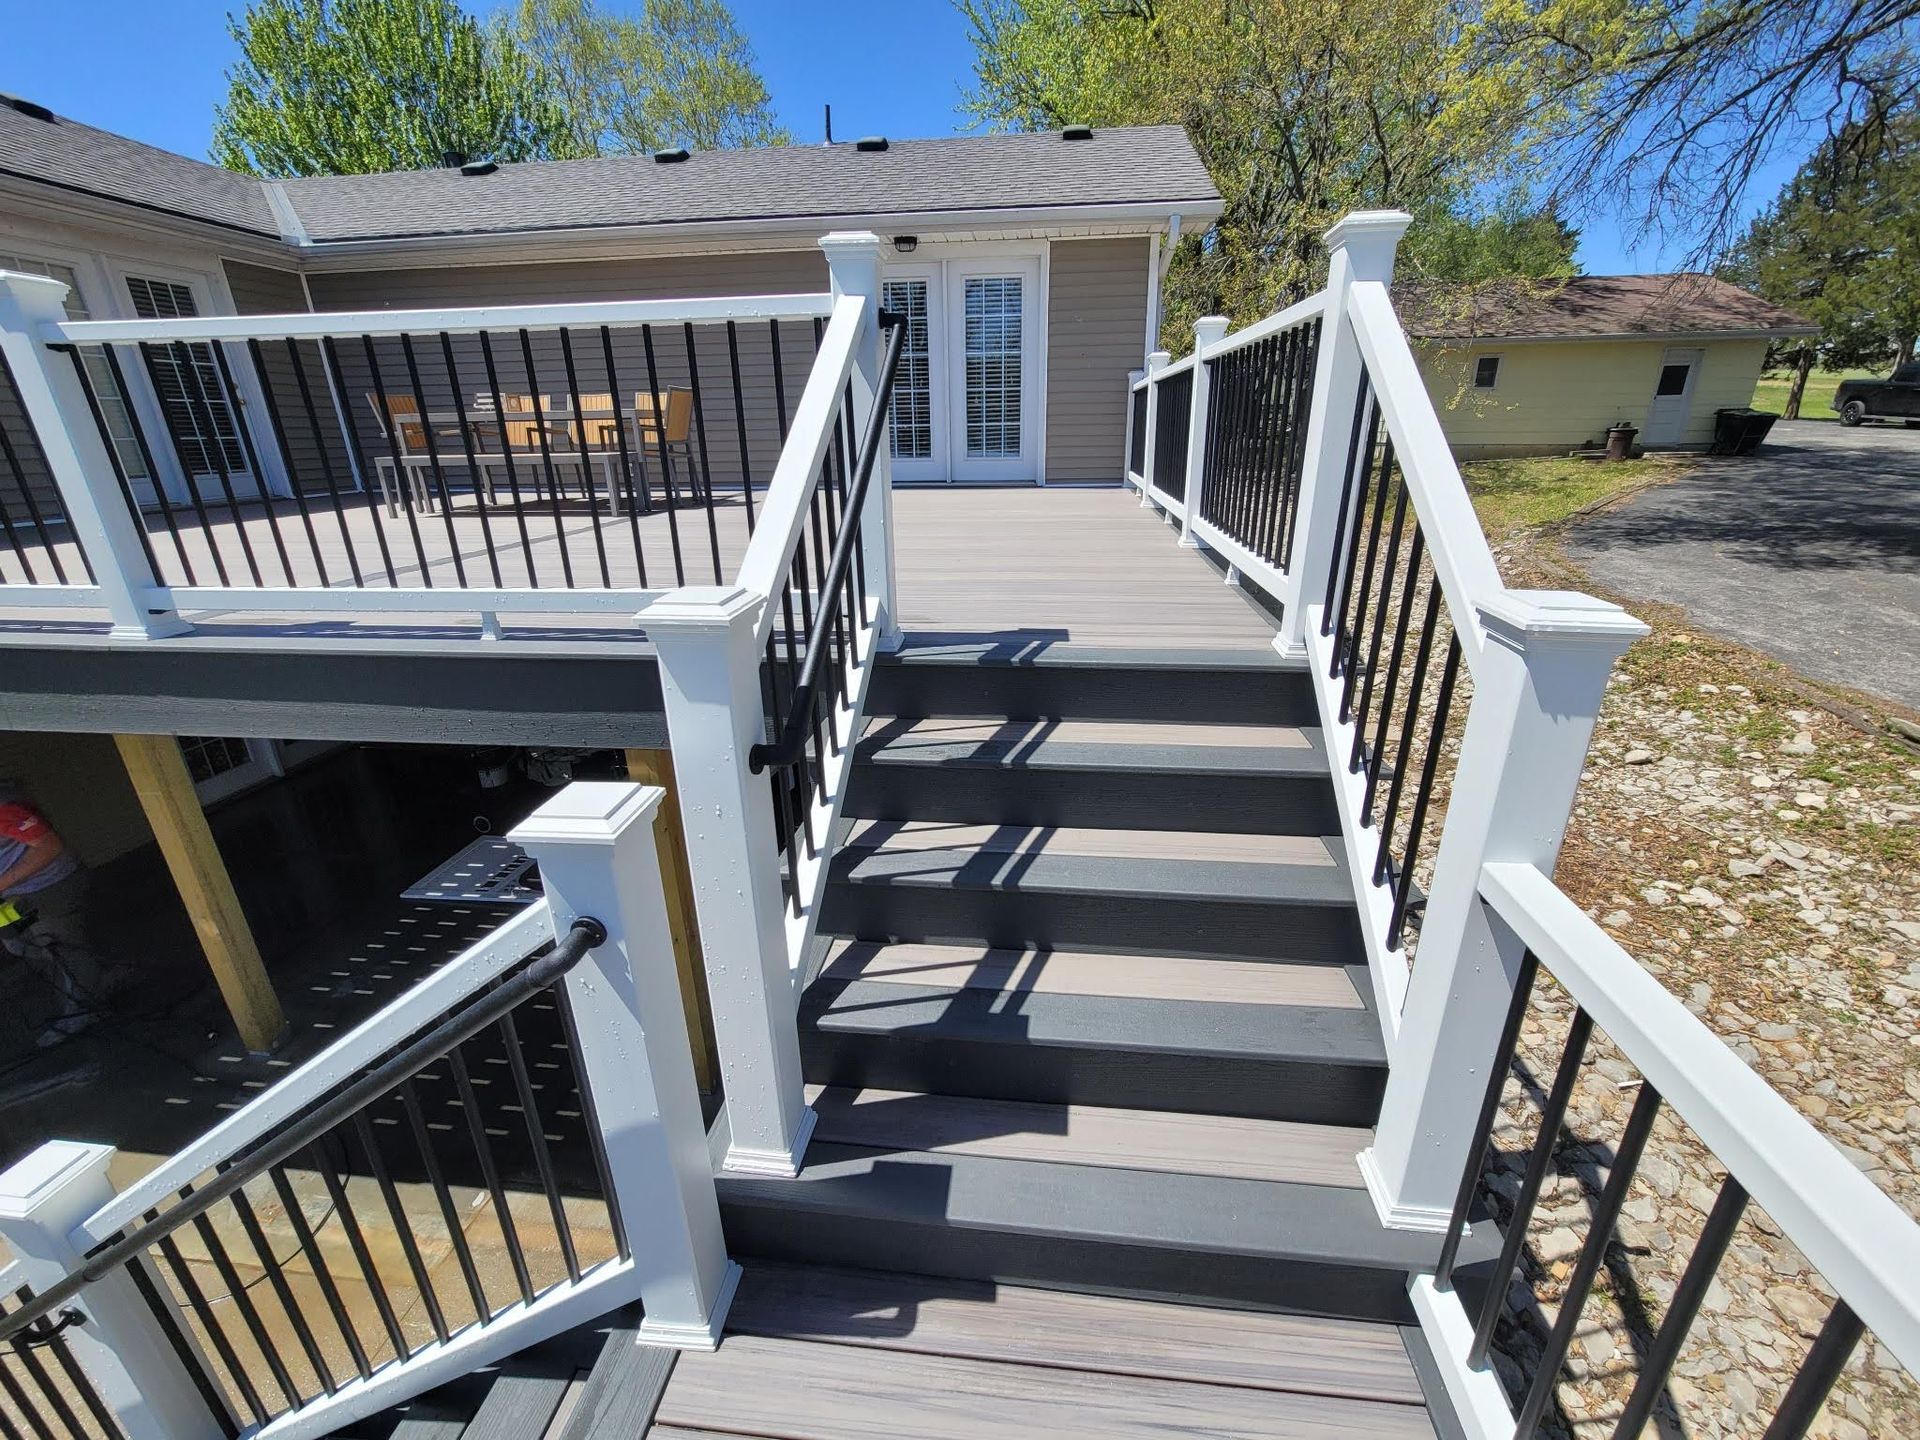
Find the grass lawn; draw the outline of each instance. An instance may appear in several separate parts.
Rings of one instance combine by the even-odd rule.
[[[1800,419],[1837,422],[1838,417],[1829,405],[1839,381],[1851,378],[1885,378],[1881,370],[1849,369],[1841,371],[1814,370],[1809,376],[1802,400]],[[1763,374],[1757,384],[1752,404],[1754,408],[1779,414],[1783,413],[1792,383],[1792,372],[1778,371]]]
[[[1485,460],[1462,465],[1462,474],[1484,527],[1495,542],[1516,531],[1530,530],[1565,519],[1576,511],[1615,494],[1649,483],[1678,477],[1692,465],[1691,458],[1657,457],[1610,463],[1559,456]]]

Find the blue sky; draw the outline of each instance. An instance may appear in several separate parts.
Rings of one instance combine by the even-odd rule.
[[[79,120],[196,157],[207,155],[214,106],[225,93],[224,73],[233,56],[222,0],[162,0],[168,23],[155,25],[155,0],[71,0],[49,5],[16,0],[6,21],[7,44],[0,56],[0,90],[24,95]],[[964,127],[958,107],[972,71],[964,20],[943,0],[731,0],[737,19],[750,38],[782,120],[800,141],[820,140],[823,104],[833,104],[835,136],[844,139],[875,132],[899,138],[947,135]],[[1659,269],[1682,258],[1648,245],[1635,251],[1627,226],[1598,219],[1584,228],[1578,260],[1590,274]],[[1791,161],[1772,166],[1758,194],[1763,201],[1792,171]]]

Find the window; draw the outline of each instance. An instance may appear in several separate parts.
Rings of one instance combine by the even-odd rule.
[[[246,458],[212,347],[202,341],[150,347],[147,351],[148,368],[184,465],[194,475],[245,471]],[[129,276],[126,284],[138,319],[192,318],[199,313],[190,287],[173,281]]]
[[[1477,390],[1490,390],[1496,387],[1502,358],[1498,356],[1481,356],[1475,361],[1473,388]]]
[[[1894,382],[1905,383],[1920,383],[1920,362],[1916,362],[1898,366],[1891,378]]]
[[[967,277],[964,282],[964,334],[966,453],[969,458],[1017,457],[1022,451],[1023,321],[1023,281],[1017,276]]]
[[[895,458],[923,460],[933,457],[931,369],[929,318],[929,282],[924,279],[886,280],[883,285],[883,305],[906,316],[907,330],[893,394],[890,421],[891,454]]]
[[[1692,366],[1688,363],[1667,363],[1662,366],[1656,390],[1656,397],[1672,397],[1684,395]]]
[[[82,347],[80,353],[91,386],[99,402],[116,458],[128,480],[149,479],[128,402],[103,346]],[[93,318],[83,299],[75,270],[67,265],[0,253],[0,269],[47,276],[65,283],[68,288],[64,304],[65,313],[70,320],[83,321]]]

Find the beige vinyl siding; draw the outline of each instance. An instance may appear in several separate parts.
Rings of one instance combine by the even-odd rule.
[[[1643,426],[1667,349],[1698,349],[1704,352],[1681,445],[1703,446],[1711,440],[1716,409],[1750,405],[1766,351],[1764,340],[1681,339],[1672,340],[1503,343],[1492,341],[1467,345],[1422,344],[1417,351],[1420,368],[1448,439],[1461,457],[1557,453],[1603,442],[1605,429],[1619,420]],[[1502,357],[1496,386],[1491,392],[1471,389],[1476,360],[1488,354]]]
[[[1050,248],[1049,273],[1046,478],[1051,481],[1117,481],[1122,478],[1126,442],[1128,373],[1143,364],[1147,293],[1148,240],[1144,237],[1053,242]]]
[[[646,332],[630,327],[612,329],[612,377],[598,327],[581,327],[570,335],[575,380],[582,395],[617,389],[624,409],[636,393],[687,385],[698,370],[707,466],[720,485],[737,483],[742,473],[740,427],[746,430],[746,464],[757,487],[767,483],[778,455],[781,425],[774,401],[781,394],[790,416],[805,383],[815,348],[813,324],[805,320],[781,322],[778,368],[768,322],[742,322],[735,327],[731,346],[726,325],[694,326],[690,356],[686,326],[652,326],[650,365]],[[325,311],[551,303],[826,292],[829,282],[824,254],[816,250],[598,261],[419,268],[311,275],[309,279],[316,310]],[[370,365],[363,346],[342,346],[344,397],[366,459],[389,453],[372,398],[378,392],[411,396],[411,380],[398,342],[381,342]],[[503,332],[490,339],[501,394],[538,392],[564,404],[570,387],[561,339],[553,331],[531,336],[532,376],[517,332]],[[469,338],[455,344],[456,385],[438,345],[414,344],[423,394],[430,410],[452,405],[455,390],[468,399],[491,388],[479,342]],[[735,350],[741,372],[740,405],[736,411],[732,372]],[[657,457],[646,462],[658,485]]]
[[[255,444],[272,449],[284,443],[293,474],[306,495],[328,494],[328,465],[333,484],[343,492],[355,488],[354,473],[336,418],[323,359],[316,344],[260,341],[260,380],[274,413],[267,423],[254,429]],[[298,274],[225,259],[223,266],[236,313],[243,315],[306,313],[309,306]],[[230,353],[230,363],[243,363],[237,351]],[[303,376],[307,385],[304,394],[299,383]]]

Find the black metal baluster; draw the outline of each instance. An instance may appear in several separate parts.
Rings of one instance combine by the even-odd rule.
[[[221,1321],[215,1314],[172,1237],[167,1235],[156,1242],[156,1247],[192,1312],[200,1324],[215,1352],[257,1423],[264,1425],[271,1416],[236,1351]],[[157,1212],[149,1210],[144,1217],[149,1223],[157,1218]]]
[[[351,449],[351,456],[361,480],[361,492],[372,526],[389,586],[397,587],[398,581],[381,511],[381,501],[376,497],[377,479],[357,424],[350,417],[343,420],[344,435]],[[342,396],[348,394],[335,337],[325,335],[320,342],[330,381],[336,394]],[[343,518],[343,537],[346,532]]]
[[[1222,458],[1222,489],[1218,525],[1234,541],[1244,544],[1243,518],[1248,474],[1247,458],[1257,421],[1256,379],[1262,356],[1260,344],[1256,342],[1232,353],[1235,368],[1231,405],[1227,421],[1228,435]]]
[[[452,495],[440,456],[438,443],[420,378],[417,358],[410,334],[403,333],[400,337],[403,356],[434,484],[439,493],[441,511],[457,586],[465,589],[467,585],[460,545],[454,525]],[[456,388],[452,398],[464,430],[464,409]]]
[[[694,329],[692,322],[683,322],[683,328],[690,385],[692,393],[694,431],[698,446],[700,474],[696,488],[704,498],[713,564],[714,584],[722,584],[722,568],[713,490],[712,473],[705,426],[703,393],[698,370]]]
[[[1346,614],[1337,633],[1344,638],[1343,679],[1338,710],[1338,720],[1343,724],[1352,720],[1351,703],[1353,697],[1361,643],[1373,590],[1382,524],[1385,512],[1392,455],[1390,442],[1383,449],[1383,459],[1372,479],[1373,496],[1364,564],[1358,584],[1350,588],[1345,609]]]
[[[740,365],[736,321],[727,320],[726,330],[733,391],[737,444],[738,448],[748,537],[753,534],[756,521],[744,399]]]
[[[631,1258],[631,1249],[592,1088],[581,1064],[582,1049],[577,1020],[566,984],[562,979],[549,989],[563,1026],[569,1063],[597,1177],[608,1213],[610,1227],[614,1235],[618,1257],[623,1261]]]
[[[1262,479],[1266,489],[1253,549],[1271,564],[1288,502],[1286,456],[1291,437],[1290,411],[1287,403],[1301,359],[1301,340],[1298,328],[1286,330],[1280,338],[1281,364],[1273,393],[1263,413],[1266,438],[1262,458]]]
[[[13,483],[25,499],[28,489],[28,482],[24,466],[4,426],[0,426],[0,458],[4,458]],[[0,502],[0,528],[21,564],[27,583],[38,583],[30,561],[16,536],[14,524],[2,499]],[[0,358],[0,375],[5,377],[11,389],[12,383],[11,372],[5,369],[4,360]],[[55,560],[55,572],[61,583],[66,583]]]
[[[554,1224],[557,1239],[569,1279],[578,1284],[582,1275],[533,1087],[526,1065],[517,1028],[510,1013],[501,1017],[497,1027],[505,1042],[507,1058],[538,1173]]]
[[[1223,410],[1229,395],[1228,388],[1232,356],[1228,355],[1205,362],[1208,376],[1206,418],[1200,473],[1201,491],[1197,499],[1196,517],[1212,522],[1217,503],[1217,491],[1219,483],[1218,460],[1223,437]]]
[[[503,463],[505,467],[530,588],[540,588],[524,503],[519,485],[502,393],[489,333],[482,330],[479,335],[484,367],[495,414],[499,423]]]
[[[775,396],[777,430],[783,450],[788,436],[790,423],[787,408],[781,340],[780,322],[773,318],[769,323],[772,367]]]
[[[176,361],[181,373],[191,380],[192,392],[187,401],[189,412],[205,437],[202,448],[212,461],[255,587],[265,584],[242,514],[225,453],[225,442],[219,434],[205,380],[188,347],[184,342],[174,342]],[[235,430],[243,429],[239,416],[232,414]],[[256,471],[255,482],[264,490],[264,479]],[[196,415],[193,408],[195,399],[200,407]]]
[[[268,416],[276,444],[315,564],[320,586],[324,588],[330,584],[311,513],[304,496],[302,483],[294,459],[282,416],[268,379],[258,338],[249,338],[245,344],[262,392],[267,398]]]
[[[231,1201],[250,1246],[255,1253],[277,1300],[324,1392],[331,1396],[337,1387],[323,1354],[243,1189],[234,1192]]]
[[[498,588],[504,583],[491,531],[491,521],[486,494],[488,486],[473,441],[473,429],[467,414],[468,402],[462,385],[450,334],[442,331],[439,336],[464,457],[467,465],[484,547],[493,585]],[[451,516],[450,501],[447,513]]]
[[[786,865],[788,881],[788,898],[797,910],[799,904],[797,870],[792,844],[794,825],[788,804],[788,789],[792,780],[785,766],[769,767],[776,820],[776,836]],[[776,656],[773,633],[769,630],[765,650],[766,697],[772,720],[771,738],[777,740],[784,732],[784,719],[780,696],[782,688],[781,674]]]
[[[166,495],[158,466],[144,427],[133,413],[128,401],[128,418],[158,508],[172,540],[188,584],[195,584],[192,565],[177,524],[173,507]],[[127,383],[116,346],[109,344],[100,347],[120,395],[125,398],[132,393]]]
[[[558,332],[569,399],[574,417],[575,443],[580,465],[583,486],[588,502],[593,541],[604,588],[613,588],[599,509],[597,488],[594,481],[587,444],[588,422],[584,411],[569,334],[562,326]],[[616,394],[609,397],[613,406],[615,429],[619,428],[619,406]],[[609,500],[612,504],[614,487],[609,484]]]
[[[1401,595],[1392,648],[1371,750],[1366,762],[1365,788],[1361,807],[1360,822],[1363,827],[1370,824],[1379,779],[1384,767],[1388,728],[1394,713],[1394,701],[1420,577],[1424,538],[1416,518],[1408,557],[1407,582]]]
[[[406,422],[404,416],[396,415],[388,401],[388,394],[371,335],[362,335],[361,340],[377,402],[381,408],[393,451],[394,479],[416,557],[422,585],[426,588],[434,588],[432,570],[426,555],[415,506],[413,488],[404,456],[403,431]],[[423,410],[417,418],[424,431],[431,428]]]
[[[1571,1022],[1550,1092],[1542,1110],[1540,1123],[1511,1215],[1507,1220],[1502,1250],[1491,1276],[1468,1354],[1469,1368],[1483,1368],[1524,1245],[1528,1226],[1554,1153],[1591,1034],[1592,1020],[1584,1009],[1577,1009]]]
[[[195,475],[194,468],[186,452],[185,444],[176,427],[169,423],[168,430],[190,503],[200,524],[203,538],[208,546],[218,579],[223,586],[231,584],[221,549]],[[143,341],[140,348],[155,390],[163,396],[165,392],[159,379],[160,369],[155,357],[156,347]],[[157,472],[153,478],[156,492],[162,487]],[[29,514],[35,515],[29,493]]]
[[[1305,358],[1299,374],[1289,410],[1294,439],[1288,462],[1288,483],[1293,494],[1280,548],[1279,563],[1283,569],[1291,570],[1294,538],[1297,531],[1300,493],[1303,487],[1307,436],[1312,418],[1312,404],[1318,366],[1319,345],[1322,332],[1320,319],[1314,318],[1305,328]]]
[[[677,587],[686,584],[683,554],[677,520],[677,498],[666,435],[666,416],[659,382],[651,327],[644,324],[641,328],[644,355],[646,362],[650,400],[653,408],[653,427],[658,438],[663,486],[666,498],[666,511]],[[645,445],[642,441],[643,463]]]
[[[1407,507],[1407,487],[1403,484],[1398,488],[1377,603],[1373,606],[1372,627],[1357,708],[1353,712],[1353,739],[1348,760],[1348,773],[1359,773],[1366,758],[1365,740],[1375,690],[1387,617],[1391,609],[1395,581],[1399,574],[1400,549]],[[1410,567],[1407,575],[1408,589],[1417,577]]]
[[[1722,1185],[1658,1331],[1640,1367],[1640,1373],[1614,1432],[1615,1440],[1637,1440],[1649,1420],[1668,1379],[1682,1343],[1698,1312],[1747,1206],[1749,1193],[1731,1176]]]
[[[24,1420],[31,1426],[34,1432],[34,1440],[52,1440],[54,1431],[38,1405],[33,1402],[26,1389],[14,1375],[4,1359],[0,1359],[0,1387],[12,1401]],[[14,1429],[13,1434],[18,1435],[18,1431]]]
[[[363,1278],[396,1359],[404,1361],[412,1352],[353,1209],[349,1193],[324,1152],[322,1141],[307,1150],[309,1164],[321,1178]]]
[[[534,419],[533,428],[548,489],[549,507],[555,528],[555,535],[563,571],[564,588],[573,589],[575,584],[561,504],[561,491],[553,456],[548,424],[529,332],[523,328],[517,332],[528,382],[528,393]],[[580,459],[583,481],[586,477],[584,453]]]
[[[1386,943],[1388,950],[1398,947],[1404,929],[1421,839],[1435,781],[1438,760],[1444,741],[1461,655],[1456,633],[1450,639],[1431,724],[1428,731],[1421,775],[1415,795],[1400,874],[1398,878]],[[1431,591],[1437,595],[1440,589],[1437,575]]]
[[[467,1123],[478,1165],[496,1215],[508,1256],[524,1304],[532,1305],[535,1295],[524,1252],[502,1183],[484,1118],[462,1048],[457,1045],[448,1054],[447,1058]]]
[[[1356,400],[1355,411],[1343,474],[1340,501],[1330,553],[1333,561],[1329,566],[1320,630],[1324,638],[1332,635],[1335,611],[1334,603],[1341,577],[1339,557],[1343,547],[1347,521],[1352,506],[1356,456],[1359,452],[1361,432],[1366,419],[1369,398],[1368,383],[1363,373]],[[1337,657],[1338,649],[1336,645],[1332,650]]]
[[[324,430],[321,425],[297,342],[290,336],[284,342],[310,429],[315,438],[316,450],[324,482],[330,496],[341,540],[356,587],[362,587],[364,583],[356,551],[345,518],[345,501],[339,488]],[[349,423],[342,418],[340,422],[345,425]]]
[[[1643,1080],[1593,1216],[1588,1237],[1561,1300],[1559,1312],[1520,1410],[1515,1431],[1516,1438],[1534,1436],[1557,1384],[1558,1374],[1592,1285],[1609,1244],[1636,1169],[1660,1107],[1661,1097],[1655,1088]]]
[[[273,499],[267,488],[267,478],[244,415],[235,409],[232,416],[236,435],[240,442],[243,456],[259,492],[261,507],[288,585],[294,588],[298,583],[293,574],[289,556]],[[240,393],[236,385],[222,344],[208,341],[207,348],[214,358],[220,382],[227,395],[237,402]],[[271,391],[262,375],[262,391],[267,395],[267,408],[272,411]],[[289,465],[288,474],[292,487],[297,489],[297,478]]]
[[[1762,1440],[1798,1440],[1807,1431],[1840,1375],[1864,1331],[1863,1323],[1843,1299],[1835,1303],[1792,1383]]]
[[[67,349],[83,394],[128,514],[134,528],[150,572],[157,580],[160,573],[158,562],[126,472],[107,426],[105,416],[86,369],[78,346]],[[98,583],[82,546],[81,557],[91,583]]]
[[[1392,838],[1404,789],[1414,730],[1417,725],[1437,620],[1440,589],[1437,574],[1429,585],[1425,620],[1416,649],[1416,657],[1409,678],[1409,689],[1397,744],[1395,765],[1381,817],[1376,857],[1371,879],[1375,885],[1387,883],[1393,878]]]
[[[1468,1148],[1468,1154],[1434,1274],[1435,1287],[1442,1291],[1450,1291],[1459,1245],[1467,1229],[1472,1202],[1478,1191],[1484,1161],[1499,1103],[1510,1070],[1537,973],[1537,960],[1530,949],[1522,953],[1509,1005],[1489,1068],[1487,1083]]]
[[[41,1401],[52,1410],[68,1434],[76,1440],[85,1440],[86,1433],[77,1414],[55,1384],[24,1336],[16,1336],[10,1343],[15,1357],[27,1375]],[[0,1359],[0,1374],[8,1371],[5,1362]],[[52,1430],[42,1427],[41,1434],[52,1437]]]
[[[290,1408],[298,1408],[303,1402],[289,1372],[250,1295],[208,1217],[202,1213],[192,1222],[249,1335]]]
[[[418,1099],[416,1078],[402,1082],[398,1089],[400,1098],[421,1157],[428,1181],[448,1230],[450,1244],[473,1304],[477,1321],[484,1326],[493,1314],[464,1232],[463,1220],[451,1196],[432,1136]]]
[[[370,1378],[372,1371],[368,1357],[347,1311],[330,1267],[305,1216],[300,1200],[286,1175],[284,1165],[273,1165],[268,1170],[270,1181],[294,1231],[302,1252],[307,1256],[311,1269],[332,1318],[358,1374],[363,1379]]]
[[[609,388],[615,412],[615,427],[619,450],[621,469],[627,496],[629,525],[640,587],[644,588],[648,585],[643,542],[638,522],[640,506],[635,480],[636,476],[626,425],[621,413],[623,392],[619,379],[609,326],[601,326],[600,332]]]
[[[373,1177],[392,1220],[413,1280],[436,1337],[443,1345],[450,1339],[450,1331],[412,1228],[412,1224],[392,1178],[366,1111],[362,1110],[351,1117],[350,1127],[367,1157]]]
[[[197,1348],[190,1339],[176,1309],[163,1295],[145,1257],[128,1262],[127,1273],[135,1288],[163,1330],[176,1359],[188,1373],[226,1440],[234,1440],[238,1433],[230,1401]],[[99,1401],[89,1379],[85,1388],[90,1408]],[[104,1432],[117,1438],[122,1434],[117,1425],[107,1425]],[[60,1342],[63,1367],[69,1363],[68,1348]]]

